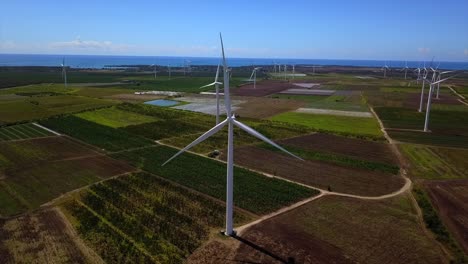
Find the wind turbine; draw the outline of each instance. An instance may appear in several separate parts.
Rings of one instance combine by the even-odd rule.
[[[405,76],[404,78],[406,81],[407,77],[407,71],[409,68],[407,64],[407,61],[405,61],[405,67],[400,70],[403,71],[404,69],[405,72]]]
[[[430,82],[430,85],[428,98],[426,111],[424,127],[424,132],[428,132],[429,119],[431,103],[432,95],[433,91],[433,87],[436,85],[438,85],[443,82],[447,80],[456,76],[457,75],[455,75],[435,82],[434,81]]]
[[[64,85],[66,89],[67,87],[67,74],[66,69],[65,60],[64,57],[61,65],[62,67],[62,77],[64,80]]]
[[[168,73],[169,81],[171,78],[171,67],[169,63],[168,64]]]
[[[437,81],[440,81],[441,79],[442,75],[445,74],[453,72],[454,71],[446,71],[442,72],[439,72],[437,79]],[[439,98],[440,83],[441,82],[437,83],[437,88],[436,99],[440,99]]]
[[[234,115],[231,110],[231,104],[229,92],[229,85],[228,68],[225,57],[222,37],[220,32],[220,38],[222,51],[224,86],[224,99],[227,116],[227,118],[223,121],[206,132],[194,141],[181,150],[161,165],[163,166],[178,156],[192,147],[202,142],[221,130],[226,125],[228,125],[228,140],[227,163],[227,175],[226,198],[226,224],[225,235],[230,236],[236,235],[233,229],[233,190],[234,146],[233,138],[234,134],[233,132],[234,126],[236,126],[251,135],[269,144],[294,157],[303,160],[283,148],[250,127],[236,120]]]
[[[419,84],[419,80],[421,79],[421,71],[420,64],[418,64],[418,68],[415,69],[414,72],[417,72],[417,78],[416,83]]]
[[[253,76],[254,88],[255,90],[256,88],[256,79],[257,71],[261,69],[261,67],[255,67],[253,70],[251,75],[249,79],[251,82]]]
[[[424,98],[424,94],[425,84],[428,72],[425,66],[425,62],[424,64],[424,69],[423,67],[424,71],[422,81],[423,81],[422,86],[421,94],[420,99],[420,105],[418,111],[418,112],[422,112],[423,102]]]
[[[214,82],[200,87],[200,89],[207,87],[213,86],[214,84],[216,91],[216,125],[220,124],[219,123],[219,117],[220,113],[219,104],[219,85],[223,83],[219,82],[218,81],[219,72],[220,68],[220,64],[218,64],[218,65]]]
[[[152,64],[151,66],[150,64],[150,67],[154,66],[154,78],[155,80],[157,76],[156,65],[157,64]]]
[[[387,69],[390,70],[389,66],[388,68],[386,61],[384,65],[381,69],[382,71],[383,69],[384,75],[383,77],[386,78],[386,75]]]
[[[293,75],[292,78],[295,79],[295,66],[293,63],[292,67],[293,71]]]

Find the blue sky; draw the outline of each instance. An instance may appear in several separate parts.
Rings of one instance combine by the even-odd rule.
[[[468,61],[468,0],[425,1],[331,0],[324,1],[304,0],[279,1],[274,0],[190,1],[130,1],[126,0],[102,1],[46,1],[2,0],[0,4],[0,53],[77,54],[185,56],[219,56],[218,32],[222,31],[228,55],[234,57],[269,58],[352,59],[403,60],[430,60],[434,55],[436,60],[457,61]]]

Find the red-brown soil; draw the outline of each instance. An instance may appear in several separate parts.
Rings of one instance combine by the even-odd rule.
[[[460,99],[456,96],[451,94],[440,93],[439,95],[439,99],[436,99],[434,94],[432,101],[433,104],[438,103],[436,104],[455,105],[463,105],[462,103],[457,100]],[[420,93],[408,93],[403,105],[408,108],[412,108],[416,109],[419,108],[420,102]],[[424,101],[424,105],[426,105],[427,101],[428,91],[428,87],[426,86],[425,90]],[[448,88],[443,88],[446,89]]]
[[[253,84],[254,83],[241,86],[236,88],[232,90],[232,95],[243,96],[255,96],[260,97],[276,93],[294,87],[291,83],[284,81],[267,80],[263,80],[256,83],[256,89]]]
[[[332,191],[357,195],[372,196],[376,196],[388,194],[398,190],[404,185],[404,180],[399,176],[368,170],[339,166],[323,162],[309,160],[303,161],[275,152],[256,147],[249,146],[235,148],[234,158],[235,164],[255,170],[262,171],[277,176],[324,189],[330,188]],[[225,159],[225,155],[221,158]]]
[[[240,109],[236,111],[236,115],[237,114],[241,117],[260,118],[267,118],[284,112],[293,111],[305,105],[303,102],[295,100],[281,99],[266,98],[258,97],[251,97],[247,98],[243,97],[248,101],[244,103],[239,105]]]
[[[319,133],[303,136],[277,141],[281,144],[287,145],[313,151],[318,151],[329,152],[337,154],[352,156],[353,157],[371,161],[393,164],[398,164],[398,162],[388,143],[375,142],[338,136]]]
[[[460,180],[434,181],[428,181],[425,183],[432,201],[445,224],[468,255],[468,179],[462,179]]]
[[[54,210],[41,211],[32,215],[27,215],[7,220],[1,220],[0,225],[0,263],[87,263],[91,260],[86,252],[81,250],[79,245],[77,245],[72,233],[62,217]]]

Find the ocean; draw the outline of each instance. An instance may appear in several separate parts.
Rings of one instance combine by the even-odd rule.
[[[159,56],[119,56],[97,55],[48,55],[26,54],[0,54],[0,66],[60,66],[65,56],[65,65],[75,68],[91,68],[98,69],[122,65],[148,65],[155,64],[165,66],[174,66],[172,67],[182,66],[187,60],[192,65],[217,65],[219,62],[219,58],[207,57],[181,57]],[[326,66],[330,65],[347,66],[382,67],[386,62],[378,60],[357,60],[313,59],[282,59],[260,58],[227,58],[229,66],[235,67],[242,66],[250,66],[271,65],[275,63],[293,65],[313,65]],[[441,62],[439,68],[443,69],[458,70],[468,70],[468,62]],[[386,61],[389,67],[401,68],[405,66],[405,61]],[[409,68],[423,67],[422,63],[418,61],[408,61],[407,63]],[[433,67],[437,66],[439,62],[435,62]],[[429,66],[429,62],[426,62],[426,66]]]

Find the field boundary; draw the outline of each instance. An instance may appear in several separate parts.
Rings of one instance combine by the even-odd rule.
[[[58,136],[61,136],[61,134],[53,130],[43,126],[35,122],[32,123],[32,124],[49,132],[54,134]]]

